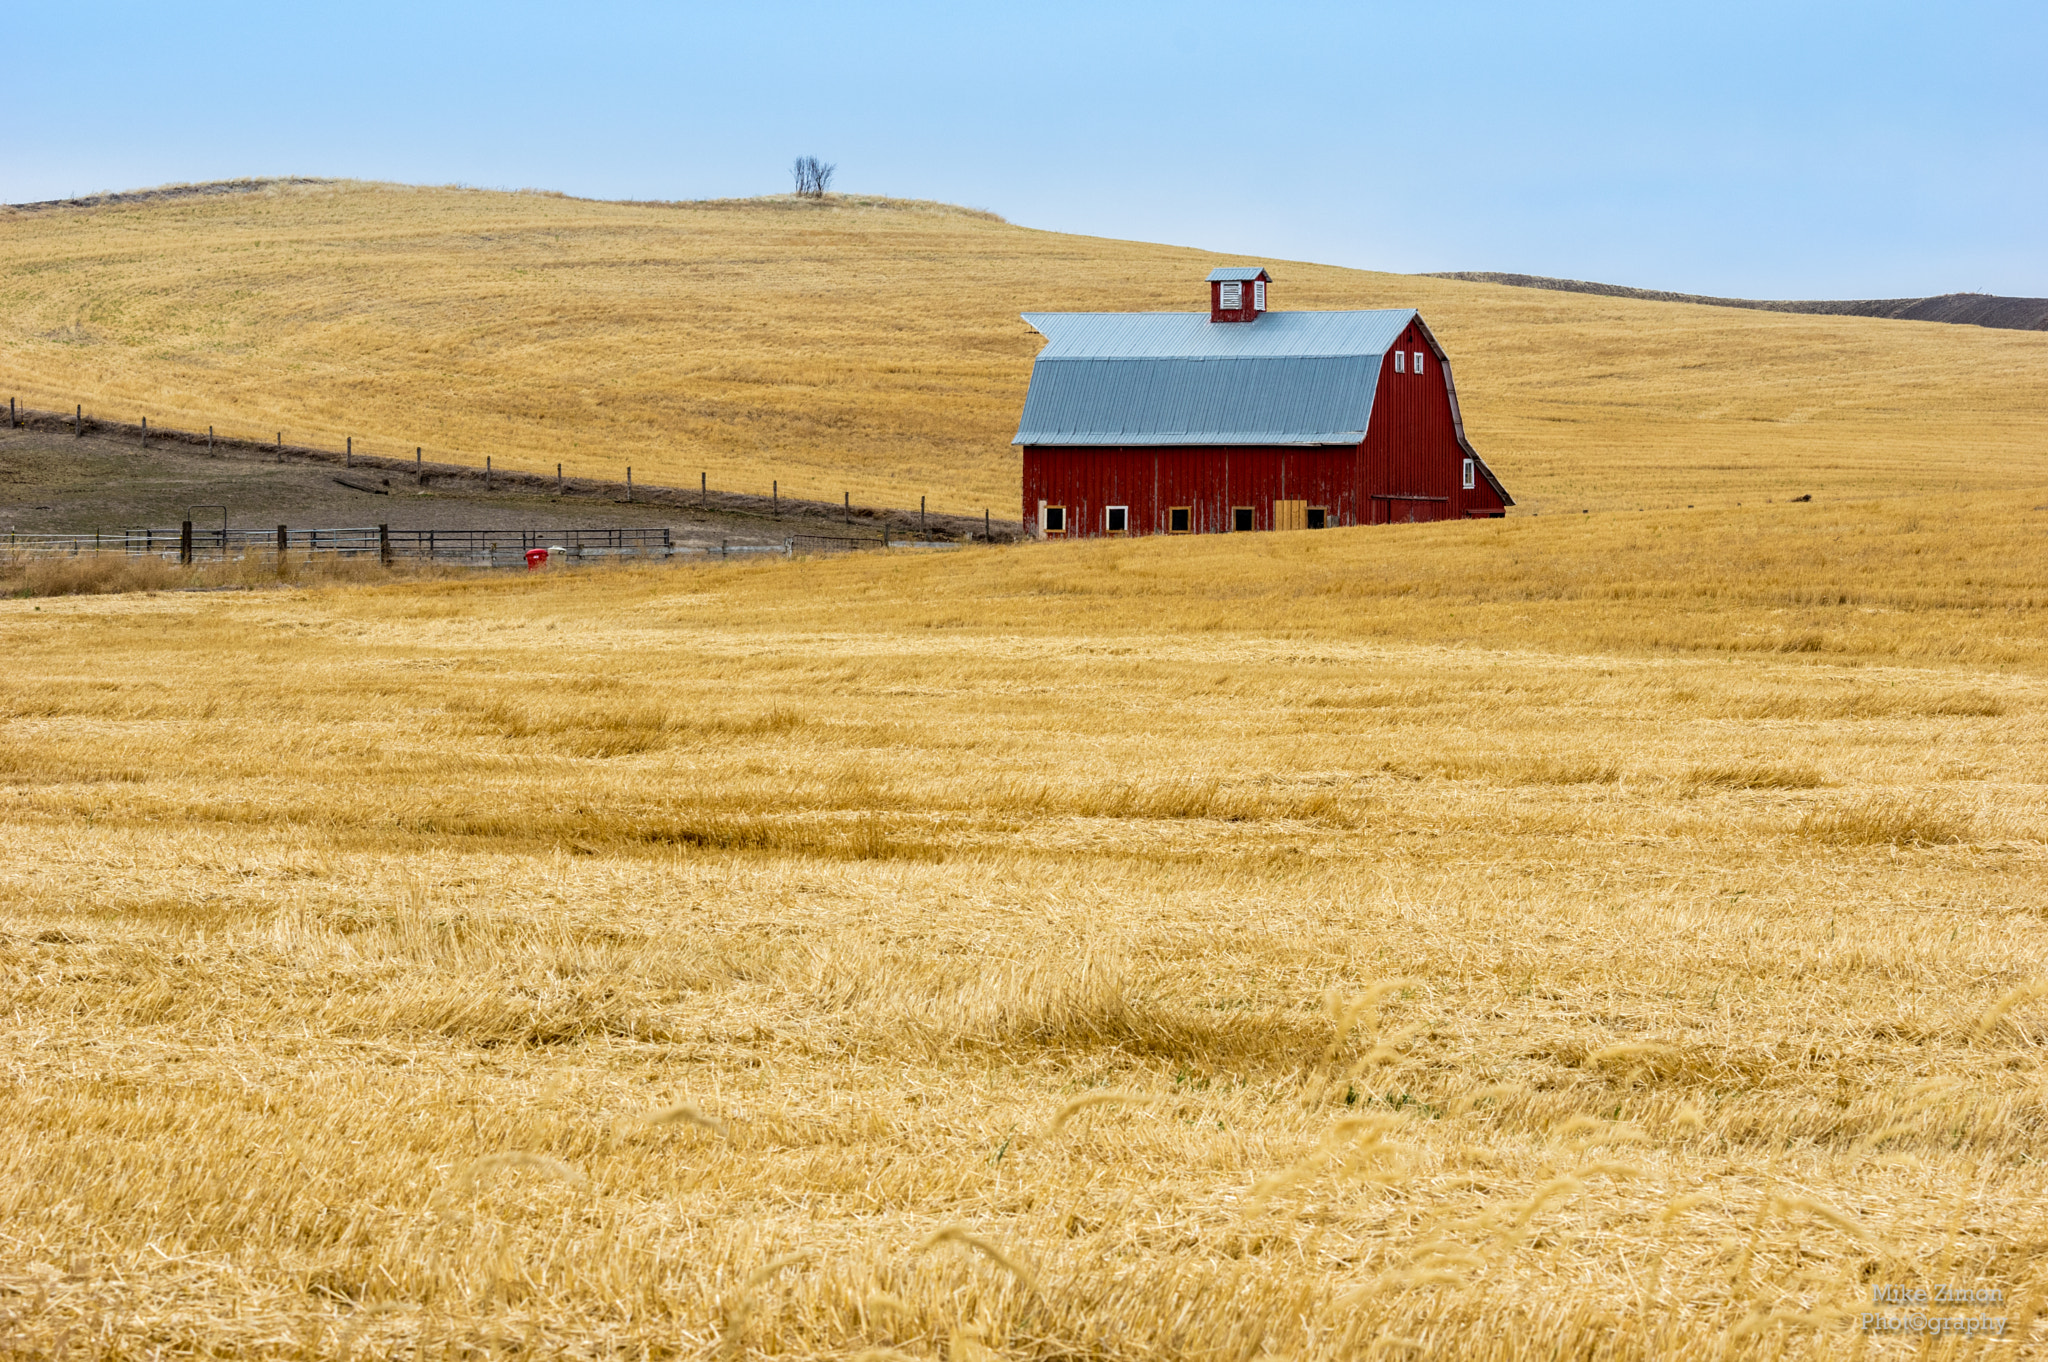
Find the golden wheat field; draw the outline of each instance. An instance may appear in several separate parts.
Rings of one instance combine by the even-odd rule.
[[[1933,516],[1919,499],[1096,544],[788,563],[0,600],[0,1355],[116,1357],[1525,1358],[2021,1356],[2047,1334],[2048,934],[2042,915],[2048,799],[2047,515],[1984,492]],[[1971,1295],[1923,1316],[2005,1320],[2003,1339],[1866,1332],[1873,1296],[1950,1285]]]
[[[34,211],[0,210],[0,385],[32,406],[248,437],[403,456],[424,445],[427,458],[619,479],[630,464],[638,480],[805,497],[1015,516],[1019,466],[1009,443],[1040,338],[1017,318],[1025,310],[1199,310],[1216,254],[1038,231],[946,205],[857,197],[651,204],[591,202],[544,194],[329,182],[273,185],[258,192]],[[1949,494],[2048,481],[2048,335],[1935,324],[1767,313],[1553,292],[1264,260],[1283,310],[1418,306],[1453,358],[1470,435],[1526,511],[1726,505],[1799,495]]]

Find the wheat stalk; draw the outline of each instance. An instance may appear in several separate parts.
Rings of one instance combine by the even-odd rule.
[[[963,1226],[949,1225],[936,1230],[915,1246],[914,1252],[925,1252],[947,1243],[957,1243],[979,1254],[1007,1272],[1027,1289],[1035,1289],[1035,1278],[1033,1273],[990,1241],[974,1234]]]
[[[721,1135],[727,1134],[727,1123],[707,1113],[694,1104],[685,1102],[636,1114],[627,1118],[631,1122],[646,1127],[655,1128],[678,1124],[687,1124]]]
[[[776,1274],[786,1269],[809,1261],[812,1255],[805,1251],[776,1257],[754,1268],[742,1282],[736,1294],[725,1303],[718,1347],[719,1355],[729,1357],[737,1353],[743,1345],[745,1329],[752,1319],[756,1291]]]
[[[1325,1051],[1324,1060],[1325,1064],[1334,1062],[1349,1032],[1363,1018],[1368,1034],[1377,1034],[1377,1004],[1387,993],[1418,985],[1420,981],[1403,977],[1374,982],[1348,1000],[1342,1000],[1335,987],[1325,993],[1325,1009],[1334,1024],[1334,1033]]]
[[[2048,978],[2013,989],[2001,996],[1983,1016],[1973,1033],[1973,1040],[1983,1038],[1990,1034],[2007,1014],[2017,1007],[2042,996],[2048,996]]]
[[[1120,1091],[1102,1091],[1074,1097],[1063,1104],[1043,1131],[1044,1136],[1056,1135],[1073,1116],[1098,1106],[1117,1104],[1138,1105],[1150,1105],[1159,1099],[1139,1093]]]
[[[558,1179],[581,1191],[589,1186],[589,1179],[576,1167],[553,1157],[525,1151],[508,1151],[481,1157],[468,1163],[449,1188],[452,1196],[469,1197],[479,1190],[496,1172],[511,1168],[528,1168]]]
[[[1804,1196],[1780,1196],[1772,1197],[1772,1208],[1779,1212],[1804,1212],[1833,1226],[1861,1242],[1866,1244],[1874,1242],[1874,1238],[1868,1229],[1853,1217],[1833,1206],[1818,1199]]]

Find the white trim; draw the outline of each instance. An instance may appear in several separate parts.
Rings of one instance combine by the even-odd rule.
[[[1395,350],[1393,354],[1394,368],[1395,373],[1405,373],[1405,366],[1406,352],[1401,350]]]
[[[1111,534],[1124,534],[1129,532],[1129,507],[1125,505],[1111,505],[1104,508],[1104,532]],[[1123,523],[1119,525],[1113,524],[1112,519],[1121,513]]]
[[[1262,280],[1256,280],[1253,285],[1254,296],[1253,301],[1254,310],[1261,312],[1266,311],[1266,283]]]
[[[1218,293],[1218,309],[1224,311],[1233,311],[1242,309],[1243,284],[1238,281],[1229,281],[1220,283]]]
[[[1413,354],[1413,373],[1419,376],[1425,373],[1424,360],[1424,351],[1416,350]]]
[[[1476,485],[1476,477],[1475,460],[1468,457],[1463,460],[1462,479],[1462,485],[1465,490],[1473,490]]]

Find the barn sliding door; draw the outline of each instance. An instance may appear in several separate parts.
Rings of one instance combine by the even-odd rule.
[[[1272,528],[1277,531],[1282,530],[1300,530],[1306,528],[1307,514],[1307,502],[1303,500],[1274,500],[1273,505],[1273,515]]]

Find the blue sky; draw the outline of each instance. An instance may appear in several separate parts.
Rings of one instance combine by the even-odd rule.
[[[166,182],[287,173],[562,190],[591,197],[687,198],[780,192],[791,157],[810,152],[839,164],[837,188],[987,206],[1027,226],[1393,270],[1498,269],[1734,296],[1887,297],[1965,290],[2048,296],[2048,4],[1502,4],[1382,4],[669,4],[125,4],[78,0],[13,11],[0,199],[18,202]]]

